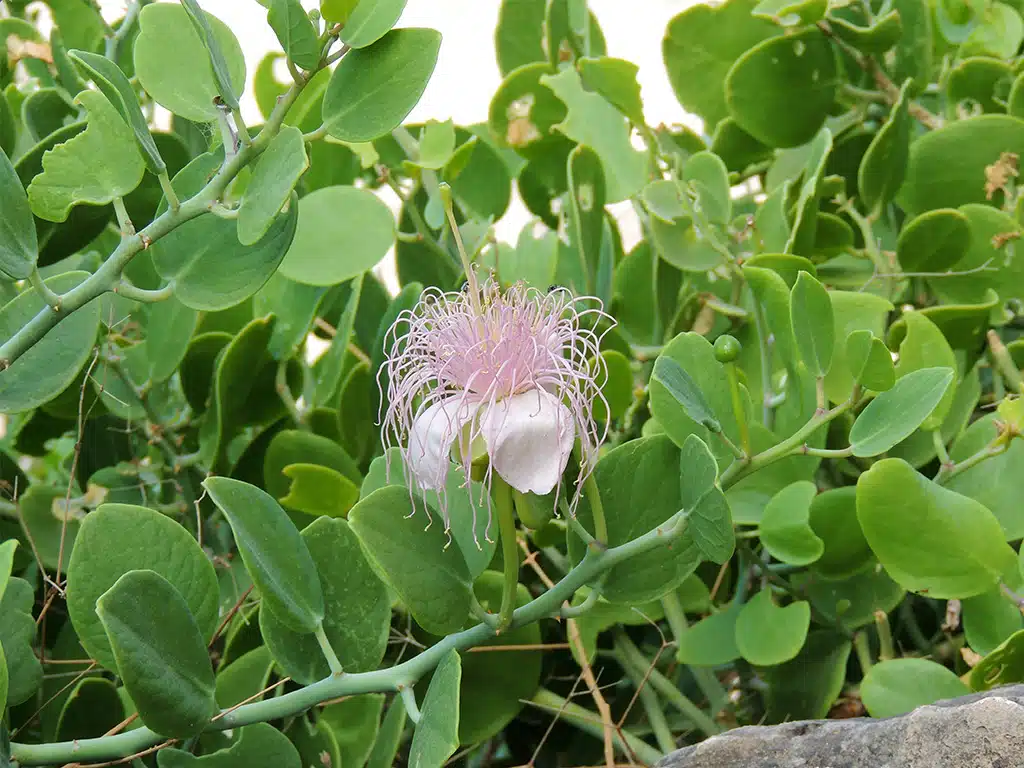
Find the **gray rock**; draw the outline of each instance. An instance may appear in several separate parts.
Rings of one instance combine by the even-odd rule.
[[[859,718],[815,721],[799,721],[773,726],[751,726],[739,728],[669,754],[657,764],[657,768],[1018,768],[1024,765],[1024,685],[1013,685],[924,706],[902,716],[884,719]]]

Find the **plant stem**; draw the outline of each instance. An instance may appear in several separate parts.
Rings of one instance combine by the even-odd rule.
[[[177,196],[177,194],[172,185],[169,177],[166,172],[159,174],[158,178],[162,191],[171,211],[176,213],[180,207],[180,201]]]
[[[660,749],[667,754],[676,749],[676,741],[669,727],[658,696],[652,687],[643,684],[643,679],[633,679],[638,688],[638,696],[647,718],[649,724]]]
[[[732,407],[739,429],[742,451],[738,457],[742,458],[751,454],[751,443],[746,413],[740,391],[737,371],[735,363],[725,363],[726,372],[729,384]],[[721,436],[726,439],[727,444],[733,447],[725,434],[721,431]],[[769,408],[765,397],[765,409]],[[767,389],[765,395],[769,394]]]
[[[581,706],[568,701],[552,691],[542,688],[528,701],[532,705],[556,715],[558,719],[569,723],[584,732],[599,739],[604,739],[604,727],[595,713]],[[653,765],[662,758],[661,752],[641,739],[626,731],[617,729],[613,734],[613,741],[620,751],[626,754],[631,753],[644,764]]]
[[[418,724],[421,716],[420,710],[416,701],[414,688],[409,685],[404,685],[399,688],[399,693],[409,718],[414,724]]]
[[[761,371],[762,397],[762,420],[767,429],[772,429],[773,425],[774,411],[769,402],[772,394],[771,379],[771,357],[768,340],[767,324],[764,315],[764,311],[756,297],[753,300],[753,315],[757,332]]]
[[[327,661],[332,675],[339,676],[343,674],[343,668],[337,656],[326,635],[321,621],[314,634]]]
[[[873,663],[868,634],[864,631],[860,631],[855,634],[853,643],[862,672],[865,674],[872,668]]]
[[[44,281],[39,271],[38,266],[34,266],[28,278],[31,285],[53,312],[60,313],[62,302],[62,297],[47,286]]]
[[[120,282],[122,271],[133,258],[161,238],[182,224],[207,212],[211,204],[218,201],[235,176],[252,160],[264,151],[266,147],[279,130],[287,112],[301,91],[304,84],[292,86],[281,98],[259,134],[250,145],[226,160],[223,166],[205,187],[175,210],[169,209],[155,219],[141,231],[123,239],[102,265],[88,278],[61,297],[61,305],[58,311],[48,309],[41,311],[0,346],[0,372],[6,369],[35,344],[61,320],[103,294],[113,290]]]
[[[600,547],[606,547],[608,542],[608,531],[606,518],[598,486],[592,471],[584,482],[584,492],[589,503],[595,526],[595,540]]]
[[[652,665],[650,661],[629,638],[620,627],[615,633],[615,656],[632,675],[639,674],[640,678],[647,676],[647,684],[653,687],[663,698],[691,721],[699,729],[709,737],[722,732],[722,728],[692,701],[682,693],[677,686]]]
[[[460,651],[485,643],[495,637],[494,629],[482,623],[469,629],[447,636],[420,654],[394,667],[327,678],[289,693],[238,707],[207,725],[207,730],[233,729],[254,723],[280,719],[300,713],[328,700],[365,693],[397,691],[431,671],[450,650]],[[682,510],[658,527],[625,544],[601,551],[589,549],[579,564],[549,590],[514,611],[511,627],[519,627],[559,613],[562,603],[567,600],[581,587],[591,583],[612,567],[676,541],[686,529],[689,511]],[[164,738],[148,728],[143,727],[111,736],[42,744],[11,743],[11,758],[21,766],[109,760],[123,758],[162,742]],[[640,746],[637,756],[652,762],[660,758],[656,750],[636,739]],[[535,696],[533,702],[551,704],[551,696]],[[555,696],[555,708],[564,701]],[[599,724],[596,730],[599,736],[603,731]],[[577,706],[589,718],[587,711]]]
[[[130,300],[146,303],[155,303],[169,299],[173,294],[173,283],[169,283],[159,289],[146,289],[140,288],[123,279],[111,291]]]
[[[721,488],[726,489],[753,472],[792,454],[804,451],[806,441],[817,429],[833,420],[852,407],[853,402],[852,398],[824,413],[816,413],[807,423],[788,438],[773,447],[751,457],[746,461],[734,461],[720,477]]]
[[[126,209],[123,198],[119,197],[115,197],[113,201],[113,206],[122,237],[128,237],[135,234],[135,228]]]
[[[520,566],[512,491],[509,485],[495,473],[494,482],[495,505],[497,513],[502,551],[504,579],[501,604],[496,633],[501,634],[510,627],[515,606]]]
[[[885,661],[895,659],[895,650],[890,626],[887,615],[884,611],[878,610],[874,614],[876,629],[879,640],[879,661]]]
[[[1015,393],[1024,394],[1024,380],[1021,373],[1008,350],[996,331],[990,329],[987,333],[987,340],[989,347],[989,354],[995,368],[1009,386]]]
[[[957,463],[943,463],[932,481],[942,486],[951,479],[986,460],[1004,453],[1009,448],[1009,441],[1006,435],[1000,434],[988,444],[974,454]]]

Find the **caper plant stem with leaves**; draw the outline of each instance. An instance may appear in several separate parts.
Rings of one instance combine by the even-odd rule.
[[[448,636],[411,659],[395,666],[370,672],[332,675],[322,680],[278,697],[255,702],[221,712],[207,726],[207,730],[225,730],[295,715],[324,702],[346,696],[375,692],[396,692],[406,689],[427,674],[451,651],[462,651],[484,643],[497,635],[491,622],[482,622],[474,627]],[[678,540],[686,529],[690,510],[681,510],[662,524],[633,540],[621,545],[604,549],[588,548],[580,563],[550,589],[513,612],[509,626],[515,628],[546,618],[560,615],[561,605],[582,587],[593,583],[604,573],[615,566]],[[15,764],[23,766],[116,759],[132,755],[164,741],[162,737],[145,726],[131,731],[103,737],[45,744],[11,743],[11,757]]]
[[[202,190],[180,204],[177,209],[171,208],[158,216],[141,231],[125,236],[111,254],[93,274],[67,293],[54,298],[27,323],[0,346],[0,371],[7,369],[63,319],[105,293],[119,293],[139,301],[156,301],[169,298],[172,291],[163,289],[151,292],[144,292],[123,282],[122,273],[133,258],[179,226],[210,211],[219,204],[228,186],[242,170],[265,150],[282,126],[288,111],[315,72],[310,72],[292,84],[280,98],[258,135],[235,153],[227,153],[223,165]]]

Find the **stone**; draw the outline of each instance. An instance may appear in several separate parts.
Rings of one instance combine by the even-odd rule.
[[[750,726],[738,728],[667,755],[657,764],[657,768],[1013,768],[1024,765],[1024,685],[1011,685],[940,702],[919,708],[901,716],[883,719],[859,718],[813,721],[798,721],[772,726]]]

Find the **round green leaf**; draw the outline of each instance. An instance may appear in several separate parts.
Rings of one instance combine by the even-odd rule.
[[[899,235],[897,243],[897,255],[904,272],[941,272],[951,267],[965,255],[970,243],[971,235],[968,218],[956,209],[942,208],[921,214],[905,224]]]
[[[140,33],[134,44],[134,62],[136,75],[143,87],[155,101],[177,115],[196,122],[209,122],[217,119],[218,111],[214,98],[220,95],[207,49],[184,8],[176,4],[155,4],[145,6],[139,15]],[[242,93],[245,83],[245,62],[240,45],[228,26],[207,12],[206,18],[226,62],[235,96]]]
[[[38,258],[38,244],[36,231],[28,198],[20,180],[6,153],[0,148],[0,197],[4,202],[4,214],[0,219],[0,274],[5,273],[9,277],[16,280],[28,278]],[[0,94],[0,102],[4,98]]]
[[[854,380],[864,388],[878,392],[885,391],[892,388],[896,381],[896,374],[890,351],[883,342],[868,330],[860,329],[850,333],[846,341],[846,362]]]
[[[385,652],[391,613],[391,602],[384,584],[379,580],[364,556],[358,540],[344,520],[321,518],[303,530],[301,535],[316,565],[324,595],[324,632],[346,672],[366,672],[377,668]],[[295,633],[287,628],[272,611],[260,608],[260,627],[262,636],[284,672],[298,682],[307,685],[330,675],[330,670],[316,639],[312,635]]]
[[[797,657],[782,665],[763,670],[762,674],[768,684],[765,701],[767,707],[766,718],[769,723],[780,723],[808,719],[823,720],[841,693],[846,679],[847,662],[853,643],[837,632],[826,630],[815,630],[808,634],[806,642]]]
[[[1024,681],[1024,630],[1020,630],[1005,639],[1001,644],[982,659],[970,672],[970,685],[973,690],[987,690],[996,686]]]
[[[430,526],[425,518],[431,513],[425,505],[419,504],[413,509],[407,487],[385,486],[364,497],[349,513],[350,525],[359,538],[368,559],[378,574],[398,595],[419,625],[432,634],[443,635],[460,630],[467,619],[470,603],[470,579],[465,560],[457,546],[447,546],[448,540],[441,523],[436,520]]]
[[[144,724],[163,737],[182,738],[199,734],[218,710],[215,698],[215,683],[204,636],[181,593],[167,580],[152,570],[132,570],[120,577],[114,585],[98,598],[95,609],[106,633],[117,665],[116,669]]]
[[[1020,286],[1024,284],[1024,260],[1013,258],[1017,240],[1023,235],[1021,224],[1012,216],[989,205],[969,204],[961,207],[959,211],[967,217],[971,234],[970,245],[964,257],[953,266],[953,271],[970,273],[930,279],[929,283],[931,288],[949,304],[984,304],[990,302],[989,290],[995,291],[1002,299],[1022,296]]]
[[[833,308],[836,339],[847,339],[854,330],[869,330],[875,337],[883,338],[888,314],[893,308],[890,302],[878,296],[862,292],[831,290],[829,295]],[[825,379],[825,388],[828,399],[833,403],[841,403],[849,397],[855,381],[854,376],[843,355],[834,355],[831,368]]]
[[[893,107],[888,120],[875,136],[862,159],[858,174],[858,188],[865,206],[877,215],[896,195],[905,178],[912,125],[908,109],[909,96],[908,91],[912,82],[908,80],[900,90],[898,100]]]
[[[238,738],[227,747],[197,757],[184,750],[172,748],[161,749],[157,754],[157,765],[161,768],[236,768],[242,766],[249,768],[300,768],[311,763],[301,761],[299,752],[286,735],[269,723],[255,723],[240,729]]]
[[[1021,513],[1020,501],[1024,492],[1024,440],[1012,439],[1005,451],[989,458],[949,479],[945,486],[982,504],[993,513],[1003,529],[1006,540],[1011,541],[1024,537],[1024,517]],[[1002,417],[996,413],[989,413],[976,421],[959,437],[950,449],[950,460],[960,462],[982,450],[996,438],[999,432],[996,422]]]
[[[939,129],[926,133],[911,145],[906,178],[897,201],[912,216],[937,208],[955,208],[968,203],[987,203],[985,169],[999,160],[1001,153],[1024,154],[1024,120],[1006,115],[984,115],[952,122]],[[1001,204],[1003,193],[997,191],[991,201]]]
[[[410,749],[409,764],[413,766],[443,766],[459,747],[459,716],[460,700],[459,691],[462,673],[461,658],[455,650],[450,650],[435,669],[421,708],[421,717],[416,727]]]
[[[605,508],[609,545],[614,546],[627,543],[669,519],[684,506],[679,483],[664,481],[680,472],[680,452],[665,434],[625,442],[601,457],[593,473]],[[616,566],[607,572],[602,589],[602,596],[612,603],[636,603],[657,599],[680,584],[695,570],[702,557],[692,532],[688,531],[670,548],[660,548],[638,558]],[[580,562],[587,548],[578,537],[570,534],[568,538],[569,554],[574,562]],[[592,519],[589,505],[581,503],[577,515],[582,524],[592,530]]]
[[[289,199],[296,184],[309,166],[301,131],[293,126],[283,126],[258,159],[238,212],[237,227],[238,238],[242,245],[254,245],[266,234],[277,216]]]
[[[364,48],[376,42],[396,24],[406,6],[407,0],[360,0],[345,22],[340,35],[342,42],[354,49]]]
[[[495,31],[495,51],[500,72],[503,77],[518,67],[535,62],[546,62],[547,58],[544,48],[544,25],[547,0],[519,0],[514,2],[502,2],[499,9],[497,25]]]
[[[957,371],[957,359],[941,330],[926,316],[917,312],[906,312],[903,316],[905,335],[899,347],[899,359],[895,367],[896,376],[901,379],[911,372],[926,368],[943,367]],[[940,426],[951,408],[956,390],[955,384],[948,388],[931,413],[926,417],[919,427],[925,430],[934,430]]]
[[[1006,544],[1002,530],[993,514],[978,502],[935,484],[900,459],[885,459],[876,463],[857,480],[857,516],[865,537],[874,553],[895,581],[908,590],[920,592],[934,598],[966,598],[986,591],[996,584],[1007,570],[1015,567],[1015,552]]]
[[[250,575],[260,591],[262,600],[282,623],[294,632],[308,634],[319,628],[324,617],[324,598],[315,563],[303,539],[282,508],[270,495],[255,486],[226,477],[208,477],[202,485],[227,518],[234,534],[235,543]]]
[[[64,318],[39,341],[7,368],[0,371],[0,413],[18,413],[41,405],[64,391],[75,379],[91,353],[100,326],[100,302],[94,301]],[[0,339],[10,339],[39,313],[52,311],[34,289],[28,289],[0,308]],[[75,288],[88,277],[87,273],[75,271],[64,273],[46,280],[45,284],[56,293],[63,294]]]
[[[796,565],[807,565],[816,561],[824,551],[824,544],[810,525],[810,508],[817,491],[816,485],[808,481],[800,481],[785,488],[775,495],[765,508],[760,524],[759,533],[762,543],[772,556],[781,561]]]
[[[737,620],[741,607],[734,604],[723,610],[712,614],[693,625],[677,639],[678,647],[676,657],[679,662],[693,666],[718,666],[729,663],[739,658],[741,654],[736,643],[736,633]]]
[[[147,508],[123,504],[104,504],[86,516],[81,525],[68,565],[67,605],[71,620],[86,652],[108,669],[116,669],[107,636],[95,611],[96,601],[124,574],[133,570],[152,570],[167,580],[184,598],[203,636],[210,636],[216,624],[218,614],[216,574],[210,561],[187,531],[168,517]]]
[[[6,699],[9,706],[15,706],[29,700],[36,693],[43,681],[43,670],[35,651],[37,631],[36,622],[33,616],[34,590],[25,580],[11,577],[0,600],[0,644],[6,657],[7,687]]]
[[[842,487],[827,490],[817,495],[812,499],[809,512],[809,524],[814,534],[823,542],[824,550],[814,564],[814,571],[827,579],[845,579],[860,571],[873,557],[858,521],[856,513],[856,489],[852,487]]]
[[[239,242],[236,223],[207,213],[182,224],[154,243],[150,249],[156,271],[163,278],[174,281],[176,298],[188,307],[209,311],[226,309],[238,304],[255,293],[269,280],[283,260],[295,234],[299,208],[293,199],[291,205],[273,221],[266,233],[253,246],[244,246]],[[172,185],[179,197],[185,199],[199,192],[222,164],[218,153],[206,153],[193,160],[174,177]],[[161,213],[168,208],[165,199],[157,210]]]
[[[743,129],[763,143],[775,147],[794,147],[810,141],[822,126],[834,102],[838,79],[836,54],[829,39],[818,28],[812,27],[791,35],[765,40],[746,51],[731,67],[725,80],[725,94],[730,114]]]
[[[977,653],[984,655],[990,654],[1012,635],[1024,628],[1024,623],[1019,608],[1004,595],[1000,587],[996,587],[986,592],[962,601],[962,624],[968,645]]]
[[[812,374],[816,376],[826,376],[831,366],[834,344],[834,321],[832,305],[826,290],[813,276],[806,272],[800,272],[792,289],[790,307],[792,327],[801,331],[794,334],[796,345],[800,352],[802,358]]]
[[[737,59],[761,41],[779,34],[780,30],[773,22],[755,17],[751,13],[758,0],[730,0],[719,5],[698,4],[686,9],[669,22],[662,45],[664,64],[672,87],[680,104],[687,110],[703,118],[708,130],[728,115],[724,86],[728,72]]]
[[[781,608],[775,604],[768,589],[762,589],[741,608],[736,621],[736,647],[747,661],[758,666],[772,666],[783,663],[797,656],[806,638],[810,620],[810,604],[805,601],[795,601]]]
[[[870,562],[857,573],[841,580],[829,580],[818,577],[818,571],[794,575],[793,580],[795,586],[804,589],[814,608],[821,616],[852,631],[876,621],[875,615],[878,610],[887,614],[896,608],[905,596],[905,590],[891,578],[882,566],[876,562]]]
[[[917,369],[898,379],[892,388],[877,395],[857,417],[849,436],[854,455],[860,457],[871,457],[885,452],[907,437],[926,421],[947,395],[955,390],[951,387],[955,371],[947,367]]]
[[[873,666],[861,682],[860,691],[861,698],[869,713],[875,718],[892,717],[904,714],[918,707],[932,704],[939,700],[958,697],[969,693],[968,687],[949,669],[927,659],[902,658],[880,662]]]
[[[297,282],[309,285],[326,286],[339,284],[375,266],[386,254],[395,241],[395,223],[391,211],[377,196],[367,190],[343,186],[333,186],[320,189],[302,198],[298,205],[298,224],[294,239],[280,266],[281,274]]]
[[[332,74],[323,99],[323,121],[331,136],[348,142],[367,142],[387,134],[401,123],[418,102],[435,67],[441,41],[441,34],[431,29],[403,28],[390,31],[368,47],[355,50],[346,55]]]

